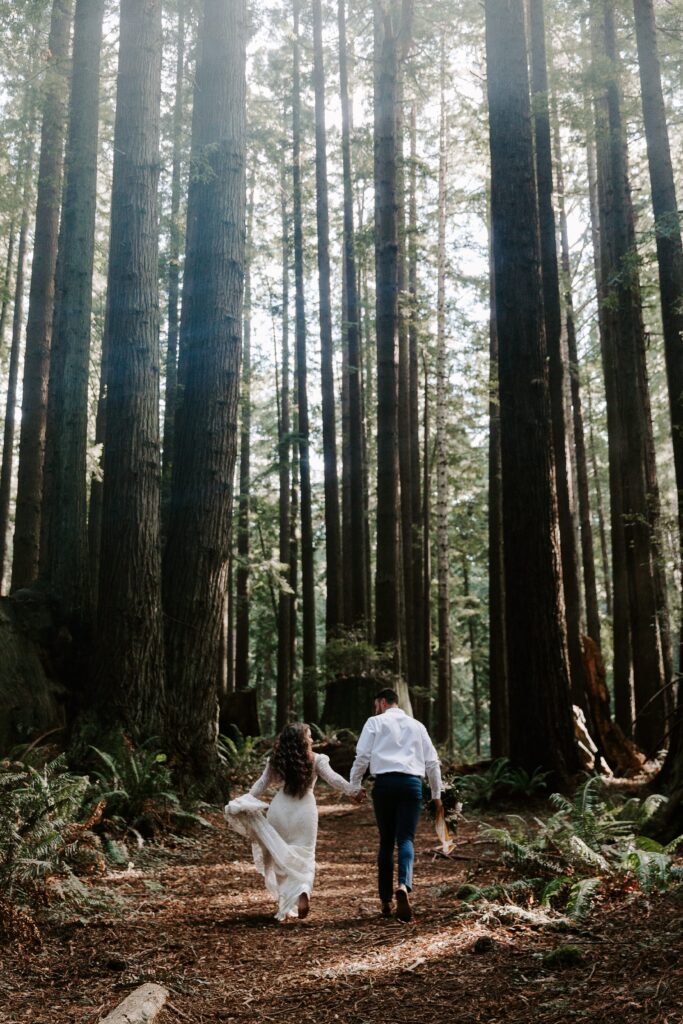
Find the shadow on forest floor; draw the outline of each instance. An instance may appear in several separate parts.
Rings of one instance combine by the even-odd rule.
[[[317,883],[308,920],[280,926],[272,920],[273,904],[249,860],[248,844],[229,832],[218,814],[211,816],[216,828],[182,849],[146,853],[136,870],[107,875],[98,890],[117,894],[113,913],[103,899],[101,910],[88,920],[73,920],[46,930],[43,949],[29,953],[10,947],[0,950],[0,1024],[95,1024],[136,985],[155,980],[171,989],[170,1001],[159,1022],[295,1022],[299,1024],[479,1024],[567,1024],[576,1020],[605,1024],[681,1024],[683,1020],[683,914],[674,893],[647,896],[633,891],[612,892],[588,916],[563,932],[524,922],[485,921],[468,911],[456,894],[463,883],[481,885],[509,878],[490,841],[480,840],[477,819],[464,822],[457,836],[456,858],[435,854],[436,839],[426,819],[418,830],[414,921],[406,925],[381,918],[374,890],[376,838],[370,806],[357,809],[324,795],[320,823]],[[577,948],[569,963],[553,962],[547,954],[568,943]]]

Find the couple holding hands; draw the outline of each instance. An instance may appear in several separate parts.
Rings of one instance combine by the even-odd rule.
[[[409,895],[413,887],[414,837],[422,806],[422,779],[426,774],[436,811],[440,809],[442,784],[438,755],[424,725],[400,710],[396,691],[385,687],[374,696],[375,715],[366,721],[357,744],[356,755],[348,781],[333,770],[327,755],[314,753],[310,728],[302,723],[287,724],[278,737],[263,773],[248,793],[226,804],[225,816],[232,829],[251,840],[255,865],[263,876],[268,889],[278,901],[277,920],[307,917],[314,878],[318,814],[314,791],[318,777],[359,804],[367,797],[361,783],[367,768],[374,779],[372,797],[379,834],[378,883],[382,916],[392,916],[396,900],[396,918],[408,922],[413,915]],[[260,799],[270,786],[278,789],[269,805]],[[398,885],[394,891],[394,847],[398,847]]]

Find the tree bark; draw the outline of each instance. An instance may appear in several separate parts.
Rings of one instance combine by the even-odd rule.
[[[237,442],[237,413],[241,353],[246,199],[246,14],[244,0],[204,0],[193,110],[192,150],[179,359],[180,400],[177,407],[174,463],[168,533],[164,559],[164,608],[166,616],[167,685],[170,700],[169,741],[189,776],[210,793],[217,790],[218,667],[232,515],[233,479]]]
[[[511,760],[532,770],[541,764],[561,778],[572,773],[577,765],[570,702],[565,630],[562,612],[560,551],[558,543],[551,419],[546,362],[538,220],[523,9],[521,0],[488,0],[485,4],[492,187],[491,196],[496,318],[499,343],[499,359],[506,620]]]
[[[251,304],[252,300],[251,269],[253,238],[254,194],[254,181],[252,176],[248,205],[245,272],[241,392],[241,413],[237,545],[237,562],[235,604],[236,632],[235,641],[235,685],[237,690],[245,690],[249,685],[250,564],[250,552],[251,450]]]
[[[66,148],[64,200],[59,240],[57,288],[49,384],[41,538],[41,573],[47,580],[73,630],[90,627],[92,589],[89,574],[86,491],[92,291],[95,238],[99,112],[99,80],[104,0],[76,0],[69,128]]]
[[[22,403],[12,579],[12,590],[30,585],[37,577],[39,564],[40,524],[50,350],[54,301],[68,79],[68,61],[73,0],[54,0],[52,7],[40,148],[35,227],[22,391]]]
[[[643,112],[655,225],[665,357],[669,397],[677,496],[679,561],[683,555],[683,344],[683,248],[661,78],[653,0],[634,0],[634,8]],[[679,626],[678,661],[680,667],[682,634]]]
[[[158,211],[157,206],[162,35],[160,0],[151,0],[142,7],[134,0],[124,0],[121,4],[107,308],[103,353],[106,395],[106,420],[103,461],[102,519],[97,624],[96,678],[100,721],[121,721],[138,739],[160,734],[164,705],[159,506],[160,502],[159,383]]]
[[[183,235],[181,220],[181,184],[182,138],[184,114],[183,88],[186,36],[186,23],[185,0],[179,0],[178,13],[175,91],[173,114],[173,142],[168,283],[168,333],[165,366],[165,392],[163,434],[162,487],[162,518],[166,520],[170,501],[172,472],[174,453],[175,419],[178,398],[177,389],[177,370],[181,247]]]
[[[445,91],[445,40],[442,39],[440,66],[440,115],[438,193],[437,291],[436,388],[436,427],[435,444],[436,500],[435,510],[436,526],[438,610],[437,716],[435,736],[438,741],[447,744],[451,753],[453,740],[452,701],[452,679],[450,605],[449,538],[448,520],[450,508],[449,497],[447,427],[448,375],[446,348],[445,296],[446,292],[446,214],[447,192],[447,149],[448,145]]]
[[[565,418],[565,367],[562,355],[562,324],[556,226],[553,204],[553,175],[544,14],[543,0],[529,0],[530,20],[532,106],[534,115],[535,152],[539,213],[543,298],[548,365],[562,570],[562,576],[572,698],[573,702],[587,710],[584,688],[584,671],[581,646],[581,608],[576,541],[571,503],[567,437],[568,427]]]
[[[591,7],[595,68],[602,72],[596,96],[599,210],[600,218],[601,293],[605,330],[603,353],[609,416],[610,404],[615,435],[610,444],[611,474],[619,475],[623,505],[613,528],[622,534],[626,568],[636,716],[636,739],[649,756],[655,753],[664,741],[665,711],[661,641],[658,632],[658,607],[653,556],[652,486],[654,474],[649,447],[649,409],[642,314],[638,273],[634,260],[636,249],[617,68],[617,54],[612,0],[593,0]]]
[[[322,34],[322,11],[321,0],[312,0],[314,56],[313,80],[315,99],[315,148],[317,247],[320,307],[322,425],[323,439],[325,539],[326,561],[326,631],[329,638],[335,634],[342,620],[342,590],[340,513],[337,453],[330,276],[327,148],[325,114],[325,87]]]
[[[349,543],[344,558],[351,568],[349,601],[346,616],[346,625],[366,636],[369,623],[366,582],[369,571],[366,555],[368,529],[364,505],[365,485],[364,481],[360,303],[358,294],[355,246],[351,153],[351,107],[349,93],[346,36],[345,0],[339,0],[338,9],[340,94],[342,113],[342,144],[344,251],[346,298],[345,336],[347,369],[348,415]]]
[[[292,40],[293,62],[292,121],[294,252],[295,280],[295,320],[300,489],[302,602],[303,712],[306,722],[315,723],[318,719],[314,561],[310,459],[310,429],[309,425],[304,278],[303,232],[301,169],[301,98],[300,75],[300,0],[293,0],[293,36]]]
[[[398,533],[397,366],[398,323],[397,266],[398,244],[397,232],[395,115],[397,82],[397,13],[389,0],[374,0],[374,147],[375,225],[376,327],[377,353],[377,508],[375,641],[393,668],[398,668],[399,645],[398,562]]]
[[[493,260],[492,241],[490,237],[489,247],[490,277],[490,349],[489,392],[489,510],[488,529],[489,551],[489,680],[490,702],[490,738],[492,758],[507,757],[509,752],[509,710],[508,706],[505,625],[505,596],[503,542],[503,511],[500,421],[500,399],[498,353],[498,340],[495,305],[495,272]]]
[[[17,253],[17,264],[14,288],[14,301],[12,333],[8,374],[6,408],[3,431],[2,463],[0,469],[0,593],[4,593],[3,585],[6,575],[6,565],[10,502],[13,471],[17,392],[21,352],[21,340],[23,317],[26,255],[32,192],[31,188],[35,145],[33,135],[29,132],[26,137],[23,158],[20,174],[22,205]]]
[[[565,197],[559,119],[556,108],[554,114],[554,136],[561,247],[561,273],[565,307],[565,322],[573,429],[580,529],[580,535],[587,632],[596,645],[600,648],[601,630],[597,591],[593,535],[589,491],[587,458],[581,394],[581,378],[579,365],[571,277],[568,228]]]
[[[287,200],[286,137],[283,131],[281,162],[281,186],[280,190],[282,237],[282,379],[278,438],[279,490],[278,508],[279,536],[279,557],[281,569],[290,590],[280,590],[278,608],[277,686],[276,694],[276,729],[281,730],[289,719],[292,685],[291,631],[293,598],[291,577],[290,512],[290,458],[291,448],[290,389],[289,318],[289,262],[290,254]]]

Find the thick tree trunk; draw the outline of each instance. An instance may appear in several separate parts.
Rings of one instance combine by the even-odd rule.
[[[451,752],[453,739],[451,638],[450,611],[449,533],[448,524],[450,506],[449,497],[447,425],[448,379],[445,308],[446,294],[446,214],[447,192],[447,149],[448,145],[445,94],[445,40],[442,40],[440,75],[440,121],[439,144],[438,199],[436,379],[436,425],[435,448],[436,492],[435,516],[436,524],[438,611],[437,713],[435,736],[438,741],[446,744]]]
[[[496,314],[499,343],[499,358],[506,621],[511,760],[531,770],[541,764],[563,778],[576,769],[576,758],[570,702],[565,632],[562,611],[560,551],[558,545],[550,403],[548,391],[537,207],[522,0],[487,0],[485,7],[492,180],[491,200]]]
[[[286,141],[283,133],[281,164],[282,283],[282,381],[278,438],[279,489],[278,511],[279,533],[279,558],[282,572],[291,591],[290,508],[290,455],[291,451],[289,322],[289,260],[290,256],[287,197]],[[288,721],[291,704],[292,678],[291,636],[293,592],[281,589],[278,601],[278,639],[277,660],[276,727],[280,731]]]
[[[339,0],[338,9],[340,93],[342,114],[342,144],[344,251],[346,302],[345,328],[348,402],[348,470],[349,492],[349,536],[343,559],[350,569],[349,599],[345,617],[347,626],[366,635],[369,623],[366,582],[369,572],[366,555],[368,528],[364,504],[365,486],[364,482],[360,304],[358,295],[353,204],[351,153],[351,109],[348,80],[345,7],[344,0]]]
[[[51,17],[39,162],[36,214],[22,391],[22,404],[12,578],[12,590],[30,585],[38,575],[40,536],[40,515],[47,407],[48,383],[54,301],[68,79],[68,60],[73,0],[54,0]]]
[[[634,0],[634,7],[643,110],[655,225],[665,356],[670,408],[675,473],[678,496],[678,527],[679,561],[683,555],[683,344],[683,247],[660,71],[653,0]],[[682,632],[679,623],[678,652],[677,660],[680,672]]]
[[[249,685],[250,568],[249,564],[250,554],[251,430],[251,308],[252,297],[251,275],[254,205],[254,180],[251,181],[247,219],[246,257],[244,283],[244,305],[241,392],[241,408],[238,515],[237,530],[237,562],[235,604],[236,631],[235,642],[235,685],[237,690],[245,690]]]
[[[313,79],[315,98],[316,195],[317,251],[319,282],[321,353],[321,379],[325,514],[326,584],[326,630],[328,638],[333,636],[342,620],[342,586],[339,488],[337,466],[337,451],[330,280],[327,146],[325,116],[325,85],[323,56],[321,0],[312,0],[314,57]]]
[[[293,0],[293,36],[292,41],[293,61],[292,122],[293,187],[294,253],[295,278],[297,406],[298,410],[299,462],[301,497],[301,544],[303,712],[305,720],[311,724],[318,721],[315,595],[310,456],[310,429],[309,425],[304,278],[303,227],[301,170],[301,97],[300,74],[300,0]]]
[[[62,612],[76,629],[90,625],[92,588],[89,573],[88,536],[87,531],[86,460],[88,440],[89,385],[92,291],[96,212],[99,111],[99,78],[104,0],[76,0],[72,78],[69,124],[65,162],[65,186],[59,242],[57,288],[49,384],[41,538],[41,572],[59,600]]]
[[[160,734],[164,703],[159,528],[160,478],[159,409],[159,376],[158,219],[157,202],[161,69],[161,1],[151,0],[142,7],[134,0],[122,0],[121,7],[107,307],[103,356],[104,385],[106,389],[106,421],[103,460],[102,521],[99,573],[96,674],[100,720],[122,721],[138,739]]]
[[[20,365],[25,283],[25,268],[32,190],[31,185],[34,160],[35,141],[29,132],[26,139],[21,174],[22,206],[17,253],[17,265],[14,289],[13,323],[8,373],[6,406],[3,433],[2,463],[0,469],[0,593],[4,593],[3,582],[6,576],[6,564],[11,490],[14,458],[14,448],[16,417],[17,389]]]
[[[553,174],[543,0],[529,0],[531,48],[531,82],[534,119],[536,170],[539,212],[544,317],[548,360],[551,409],[564,599],[572,701],[587,710],[584,689],[584,671],[581,646],[581,608],[576,541],[570,495],[570,481],[567,438],[568,426],[565,420],[565,367],[562,355],[562,321],[555,217],[553,207]]]
[[[164,608],[166,616],[167,681],[169,697],[169,742],[187,773],[211,793],[217,789],[218,665],[231,526],[233,477],[236,455],[245,247],[246,177],[246,10],[244,0],[204,0],[192,122],[192,172],[190,182],[179,362],[180,399],[177,407],[174,463],[168,533],[164,562]]]
[[[398,13],[388,0],[374,0],[374,143],[377,382],[377,522],[375,599],[376,643],[395,670],[398,666],[399,644],[398,475],[397,426],[397,354],[398,338],[396,156],[397,27]]]
[[[183,94],[186,32],[185,0],[179,0],[177,38],[175,90],[173,113],[173,139],[168,284],[168,332],[165,365],[165,391],[163,435],[162,488],[162,515],[165,524],[169,508],[174,450],[175,420],[177,401],[177,372],[181,247],[183,235],[181,220],[181,182],[182,136],[184,116]]]
[[[649,755],[655,753],[663,743],[665,728],[665,699],[661,691],[664,681],[658,622],[659,613],[653,559],[653,523],[651,507],[654,467],[648,464],[650,458],[648,417],[649,413],[643,327],[638,272],[633,259],[636,250],[617,70],[617,55],[612,0],[593,0],[591,7],[595,67],[602,72],[596,94],[601,273],[604,332],[603,354],[609,419],[611,408],[610,473],[620,478],[622,505],[613,516],[613,531],[621,532],[626,573],[636,712],[636,740]],[[616,572],[617,556],[616,547],[613,557]],[[615,602],[617,597],[617,582],[615,577]]]

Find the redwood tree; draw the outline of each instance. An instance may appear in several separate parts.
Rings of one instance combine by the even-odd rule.
[[[135,0],[121,0],[120,33],[111,211],[111,225],[105,341],[106,436],[104,440],[102,514],[97,625],[97,680],[101,719],[119,719],[140,738],[159,735],[163,710],[163,658],[160,575],[159,508],[160,504],[158,232],[157,200],[161,74],[161,0],[149,0],[143,6]]]
[[[566,654],[566,636],[562,614],[560,553],[558,547],[553,455],[541,279],[538,218],[523,6],[522,0],[487,0],[485,8],[491,163],[491,205],[496,314],[499,356],[505,605],[511,760],[530,769],[543,765],[564,777],[576,767]]]
[[[69,124],[65,163],[65,184],[58,258],[58,281],[49,386],[41,539],[41,574],[47,578],[67,618],[84,622],[89,618],[91,591],[88,569],[88,547],[86,513],[86,458],[88,434],[89,375],[99,116],[99,76],[104,0],[76,0],[73,60]]]
[[[204,0],[192,122],[192,146],[179,363],[180,397],[177,410],[174,464],[168,530],[164,559],[164,608],[166,619],[167,684],[169,698],[168,741],[186,772],[209,792],[216,788],[218,711],[221,639],[230,539],[233,474],[236,456],[245,243],[246,173],[246,13],[244,0]]]
[[[12,580],[12,590],[29,585],[36,578],[38,571],[40,536],[40,516],[47,405],[49,366],[54,300],[68,82],[68,61],[73,5],[73,0],[53,0],[48,48],[39,163],[35,226],[22,391],[22,406]]]

